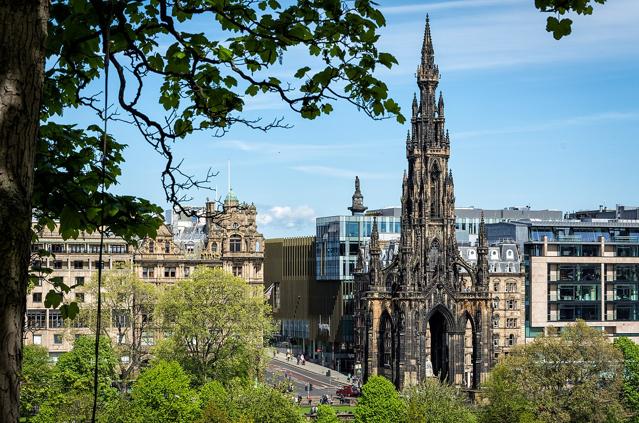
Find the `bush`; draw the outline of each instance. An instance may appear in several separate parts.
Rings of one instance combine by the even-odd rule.
[[[317,415],[315,423],[339,423],[339,420],[335,411],[332,406],[326,405],[319,405],[317,411]]]
[[[438,379],[430,378],[424,381],[419,385],[407,388],[403,393],[407,403],[407,418],[409,422],[435,423],[475,423],[477,418],[465,401],[466,397],[459,394],[455,388],[447,384],[442,384]]]
[[[381,376],[371,376],[362,389],[362,395],[358,402],[354,413],[356,422],[365,423],[398,423],[406,421],[406,408],[394,386],[389,380]]]

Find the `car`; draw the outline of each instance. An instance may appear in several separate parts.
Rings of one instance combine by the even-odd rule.
[[[346,385],[336,391],[336,395],[344,397],[357,397],[361,395],[360,391],[356,386],[352,385]]]

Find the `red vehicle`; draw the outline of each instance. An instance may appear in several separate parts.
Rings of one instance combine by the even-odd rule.
[[[357,397],[361,395],[361,394],[360,390],[356,387],[352,385],[346,385],[336,391],[336,395],[338,396],[347,397]]]

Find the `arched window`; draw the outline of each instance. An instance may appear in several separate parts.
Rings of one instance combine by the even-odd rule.
[[[381,366],[386,367],[390,367],[392,358],[392,326],[390,317],[386,312],[382,316],[380,324],[380,362]]]
[[[510,346],[514,346],[515,344],[515,336],[514,334],[510,334],[508,337],[508,345]]]
[[[218,247],[217,243],[213,242],[211,246],[211,251],[214,253],[216,253],[218,249]]]
[[[440,172],[436,164],[431,170],[430,187],[430,206],[431,216],[436,217],[440,217],[440,206],[441,202],[440,193]]]
[[[165,244],[164,250],[165,250],[164,252],[168,254],[169,252],[170,254],[171,246],[169,241],[166,241]]]
[[[506,254],[508,259],[513,259],[514,257],[514,252],[511,250],[507,250],[507,254]]]
[[[256,241],[255,246],[255,252],[259,252],[261,251],[260,249],[261,245],[259,241]]]
[[[154,253],[154,244],[155,244],[153,240],[150,240],[149,242],[148,249],[149,253]]]
[[[493,314],[492,320],[493,328],[498,328],[499,326],[499,314],[495,314],[494,316]]]
[[[242,240],[241,236],[237,235],[234,235],[230,237],[230,252],[240,252],[241,250],[241,246]]]
[[[499,297],[494,297],[493,300],[493,307],[494,309],[498,309],[499,307],[499,301],[500,301]]]

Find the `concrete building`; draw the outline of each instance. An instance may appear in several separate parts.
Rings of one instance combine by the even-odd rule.
[[[140,241],[136,247],[127,244],[123,239],[111,236],[105,238],[103,260],[104,270],[130,269],[143,280],[159,286],[171,284],[188,277],[196,266],[221,267],[248,282],[251,286],[255,295],[263,295],[264,238],[257,230],[256,221],[257,211],[254,205],[239,202],[236,196],[231,190],[220,209],[215,202],[208,202],[200,211],[207,210],[204,218],[188,218],[174,213],[171,220],[174,225],[162,225],[153,239],[148,238]],[[42,345],[48,348],[53,359],[71,349],[76,334],[92,332],[85,322],[77,320],[65,325],[59,310],[48,309],[44,305],[46,294],[54,287],[49,281],[53,278],[61,278],[65,284],[75,287],[65,297],[66,302],[90,303],[95,301],[84,286],[95,274],[99,266],[99,234],[82,234],[76,239],[63,240],[57,230],[52,231],[44,230],[38,234],[38,242],[33,245],[33,251],[44,250],[54,255],[32,261],[32,270],[43,267],[53,269],[52,273],[41,278],[28,294],[25,339],[25,343]],[[102,322],[115,340],[117,335],[115,317],[109,322]],[[158,334],[150,332],[144,335],[146,347],[153,345]]]
[[[639,220],[639,207],[619,205],[616,205],[614,209],[609,209],[601,204],[598,209],[592,210],[585,210],[567,213],[565,217],[567,219],[609,219],[632,220]]]
[[[590,325],[601,328],[610,336],[627,336],[639,340],[639,220],[593,219],[588,218],[581,220],[542,221],[529,220],[489,225],[488,232],[493,237],[509,237],[524,246],[526,279],[526,337],[532,338],[542,333],[548,333],[553,328],[560,328],[578,319],[584,320]]]

